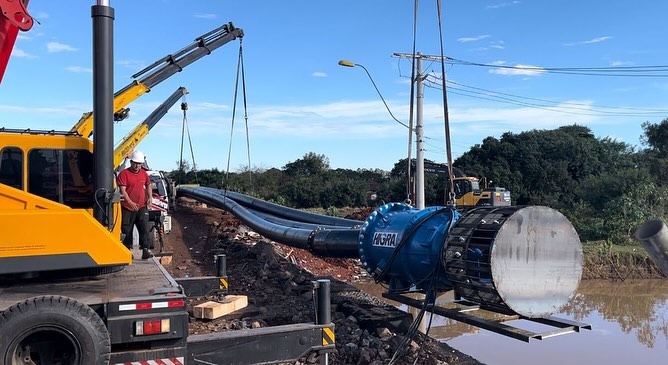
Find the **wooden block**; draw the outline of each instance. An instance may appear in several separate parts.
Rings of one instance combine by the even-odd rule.
[[[196,318],[211,319],[215,319],[235,311],[239,309],[244,308],[248,305],[248,301],[247,296],[241,295],[227,295],[222,302],[209,301],[193,307],[193,316]]]
[[[169,256],[165,256],[159,257],[159,259],[160,263],[164,266],[170,265],[172,261],[172,257],[170,254]]]

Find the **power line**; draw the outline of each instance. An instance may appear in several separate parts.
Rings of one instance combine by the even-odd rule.
[[[498,64],[493,64],[474,62],[461,60],[445,56],[444,62],[454,65],[475,66],[496,69],[503,69],[524,72],[546,73],[565,74],[588,76],[627,77],[668,77],[668,65],[630,66],[585,67],[546,67],[522,65],[513,66]],[[426,56],[431,58],[440,59],[440,56]]]
[[[456,86],[450,86],[449,90],[454,94],[478,99],[523,106],[531,108],[546,110],[567,114],[593,116],[643,116],[647,117],[656,116],[663,116],[668,114],[668,109],[645,109],[626,107],[619,107],[600,105],[593,105],[582,103],[567,102],[542,99],[509,94],[466,85],[452,81],[447,81],[448,84],[458,85]],[[425,85],[431,88],[440,89],[441,85],[432,81],[427,78]],[[437,75],[429,74],[429,77],[440,79]]]

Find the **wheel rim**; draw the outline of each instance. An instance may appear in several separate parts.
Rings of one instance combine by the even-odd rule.
[[[66,329],[55,326],[41,326],[36,328],[31,329],[16,337],[10,345],[8,354],[9,360],[8,365],[44,365],[48,364],[59,365],[81,365],[81,345],[74,335]]]

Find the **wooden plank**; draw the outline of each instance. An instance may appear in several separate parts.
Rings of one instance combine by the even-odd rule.
[[[193,307],[193,315],[195,318],[210,319],[215,319],[240,309],[245,308],[248,304],[247,296],[243,295],[226,295],[222,302],[210,301],[203,303]]]

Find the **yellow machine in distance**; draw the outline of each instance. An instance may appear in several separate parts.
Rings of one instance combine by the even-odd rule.
[[[462,177],[454,177],[453,180],[455,196],[455,202],[457,206],[479,206],[483,205],[496,206],[507,206],[511,205],[511,197],[510,192],[504,188],[496,187],[489,188],[484,177],[481,179],[469,176]],[[450,191],[448,186],[445,191]]]
[[[484,177],[480,179],[467,175],[464,171],[456,167],[453,167],[453,181],[455,197],[455,204],[460,207],[481,206],[507,206],[511,205],[511,193],[507,189],[500,187],[488,187],[487,179]],[[429,161],[424,161],[424,173],[432,173],[446,176],[446,184],[445,191],[450,192],[449,179],[449,170],[447,164],[440,164]]]

